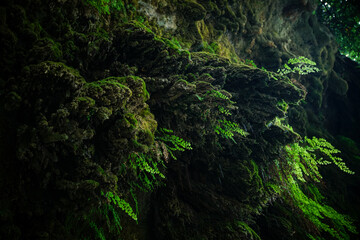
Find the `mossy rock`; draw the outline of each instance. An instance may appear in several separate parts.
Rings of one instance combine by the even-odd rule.
[[[185,0],[181,3],[180,8],[184,16],[189,19],[193,21],[198,21],[204,18],[206,14],[206,9],[200,4],[193,0]]]
[[[33,47],[29,52],[29,62],[32,63],[37,63],[45,61],[61,61],[63,56],[61,44],[49,38],[42,38],[44,39],[39,39],[35,42]]]

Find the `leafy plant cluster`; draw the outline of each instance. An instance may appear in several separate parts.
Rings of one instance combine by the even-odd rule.
[[[360,28],[360,10],[359,5],[357,0],[321,0],[318,2],[319,6],[317,9],[316,14],[320,21],[328,27],[335,36],[340,48],[340,52],[350,58],[360,63],[360,40],[359,36]]]
[[[217,54],[218,52],[219,46],[217,42],[212,42],[210,45],[207,41],[203,41],[201,44],[200,49],[203,51],[213,54]]]
[[[287,123],[286,122],[286,118],[280,118],[276,117],[266,125],[268,128],[274,125],[280,128],[286,132],[290,132],[298,136],[300,135],[294,131],[292,127],[292,126]]]
[[[257,68],[257,66],[253,60],[249,59],[245,59],[245,64],[251,66],[255,68]]]
[[[288,155],[292,159],[296,175],[300,181],[305,182],[304,175],[311,177],[315,181],[319,182],[322,177],[318,170],[318,165],[327,165],[333,163],[341,170],[349,174],[354,174],[354,172],[350,170],[339,156],[335,156],[341,151],[333,147],[332,144],[322,138],[317,138],[315,137],[311,138],[305,137],[303,141],[286,146],[285,149]]]
[[[206,92],[205,96],[207,95],[213,97],[222,99],[228,101],[229,104],[233,104],[234,102],[230,100],[231,99],[219,91],[217,90],[210,90]]]
[[[137,176],[137,179],[140,180],[141,184],[140,186],[138,183],[134,183],[137,187],[144,191],[152,191],[159,182],[157,181],[157,177],[164,178],[166,177],[161,173],[159,169],[158,164],[160,164],[164,165],[164,163],[161,158],[159,161],[153,159],[150,155],[142,153],[138,153],[134,152],[129,155],[128,160],[134,175]]]
[[[311,184],[303,184],[308,181],[320,182],[322,178],[318,168],[323,165],[334,164],[342,171],[349,174],[355,174],[349,169],[338,155],[341,152],[323,138],[312,137],[312,138],[305,137],[304,139],[284,147],[284,154],[281,158],[281,162],[276,160],[274,165],[275,169],[274,174],[277,178],[277,182],[268,182],[267,186],[270,191],[280,196],[284,199],[291,205],[297,207],[303,213],[304,221],[310,221],[316,228],[311,234],[307,232],[306,236],[310,239],[318,239],[319,232],[323,231],[336,239],[350,239],[348,232],[356,233],[356,229],[352,221],[348,216],[338,213],[336,210],[324,203],[324,198],[317,187]],[[320,71],[315,67],[316,63],[302,56],[301,57],[290,59],[284,67],[278,70],[278,74],[283,75],[291,74],[304,75]],[[267,127],[275,125],[286,131],[290,131],[299,136],[290,125],[286,124],[285,119],[277,118],[267,124]],[[277,105],[279,109],[285,112],[287,111],[288,105],[283,101],[279,101]]]
[[[319,166],[333,163],[343,171],[350,174],[355,174],[345,164],[340,157],[335,155],[341,152],[335,148],[328,142],[324,139],[315,137],[311,138],[304,137],[304,140],[289,145],[284,148],[284,153],[283,161],[276,161],[274,165],[276,169],[275,174],[278,180],[278,184],[268,184],[268,188],[273,192],[280,195],[290,204],[295,206],[301,210],[305,219],[311,222],[316,227],[317,231],[323,231],[327,233],[335,239],[350,239],[348,232],[356,233],[356,229],[351,219],[347,216],[339,213],[331,207],[324,203],[324,198],[317,187],[311,184],[301,184],[309,181],[320,182],[322,177],[319,171]],[[314,239],[314,235],[308,234],[309,239]]]
[[[232,122],[225,119],[221,119],[219,120],[218,121],[218,125],[215,125],[214,128],[214,132],[222,137],[226,139],[231,139],[235,144],[236,142],[234,138],[234,135],[237,133],[244,137],[246,137],[249,133],[240,128],[238,123]]]
[[[173,152],[178,151],[182,152],[186,150],[192,150],[191,143],[173,134],[173,130],[168,129],[164,128],[160,128],[159,130],[158,128],[158,135],[156,138],[156,140],[160,141],[162,146],[163,146],[163,154],[165,159],[167,160],[168,156],[167,158],[168,152],[172,158],[176,160],[178,160],[177,159]]]
[[[277,102],[277,107],[281,110],[286,113],[289,107],[289,106],[282,98],[282,100]]]
[[[129,203],[127,202],[123,199],[119,197],[116,193],[110,191],[105,194],[105,195],[114,206],[117,206],[122,210],[128,214],[133,220],[137,221],[138,219],[137,215],[133,210]],[[104,194],[102,191],[102,196],[104,196]]]
[[[230,98],[219,91],[216,90],[206,91],[205,97],[207,96],[208,97],[217,98],[222,100],[223,105],[220,103],[215,110],[216,114],[217,114],[216,118],[216,122],[213,126],[213,131],[220,136],[225,139],[229,139],[236,143],[235,139],[234,138],[235,134],[239,134],[241,136],[245,137],[250,134],[248,133],[241,128],[240,127],[238,123],[229,120],[226,118],[232,115],[230,109],[230,108],[234,108],[233,104],[236,102],[231,101]],[[202,101],[205,98],[201,98]]]
[[[281,75],[286,75],[292,73],[300,75],[306,75],[312,73],[313,73],[321,71],[316,67],[316,63],[307,58],[303,56],[300,56],[296,58],[292,58],[288,60],[287,64],[283,64],[285,65],[280,69],[278,69],[277,73]]]
[[[316,63],[307,58],[303,56],[299,56],[299,57],[289,59],[288,62],[278,69],[276,73],[272,71],[270,71],[263,67],[261,67],[261,70],[265,72],[267,75],[269,79],[279,80],[277,76],[279,75],[281,76],[285,76],[289,74],[294,74],[299,76],[317,72],[321,71],[316,67]],[[256,64],[251,64],[252,66],[257,67]]]
[[[296,181],[295,181],[290,174],[287,179],[289,184],[289,192],[295,205],[299,207],[303,213],[305,217],[313,223],[318,229],[328,233],[334,238],[339,240],[350,239],[350,237],[347,232],[356,233],[356,228],[353,224],[353,221],[347,216],[339,213],[334,209],[322,201],[323,197],[315,186],[312,186],[312,191],[313,195],[312,198],[307,196]],[[310,187],[304,186],[305,189],[309,189]]]
[[[165,169],[165,162],[167,162],[170,157],[176,159],[174,152],[179,151],[191,150],[192,148],[190,142],[186,141],[178,136],[174,135],[172,130],[164,128],[159,128],[157,131],[156,141],[148,152],[132,152],[128,155],[127,162],[125,162],[119,172],[118,177],[122,177],[128,185],[130,194],[135,205],[133,208],[127,199],[129,194],[123,194],[118,190],[110,190],[105,193],[101,191],[101,195],[107,200],[101,207],[107,210],[99,213],[102,214],[102,218],[106,218],[108,223],[106,229],[115,228],[118,232],[122,229],[118,212],[120,210],[126,213],[132,219],[137,222],[139,214],[137,198],[134,192],[137,189],[144,192],[150,192],[163,182],[160,181],[166,177],[161,170],[161,166]],[[105,227],[90,219],[91,211],[85,218],[85,219],[96,233],[98,238],[102,240],[105,240],[104,228]]]

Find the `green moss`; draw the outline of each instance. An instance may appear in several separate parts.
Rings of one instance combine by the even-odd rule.
[[[129,75],[131,76],[121,77],[110,77],[105,80],[113,80],[120,84],[121,84],[125,85],[131,89],[133,94],[131,95],[134,97],[142,99],[143,101],[147,101],[150,97],[150,95],[147,90],[146,88],[146,84],[143,79],[137,76]]]
[[[312,199],[305,195],[298,185],[293,180],[291,176],[289,176],[290,188],[293,197],[296,204],[302,211],[307,218],[311,221],[320,229],[327,232],[334,238],[341,240],[350,238],[346,230],[352,233],[357,233],[356,228],[353,224],[352,220],[347,216],[343,215],[339,213],[331,207],[327,205],[317,201],[319,197]],[[331,219],[330,223],[323,220],[324,218]]]
[[[217,52],[219,48],[219,45],[217,43],[207,44],[209,43],[205,41],[203,42],[202,43],[200,51],[204,51],[212,54],[216,54],[219,52]],[[215,49],[213,48],[214,46],[215,48]]]
[[[39,38],[41,39],[37,39],[33,47],[29,52],[29,57],[31,62],[36,62],[49,60],[54,61],[58,61],[62,60],[63,56],[62,47],[60,43],[59,42],[55,42],[53,39],[49,38]]]
[[[138,123],[138,127],[142,130],[140,130],[137,136],[137,141],[140,141],[142,144],[149,145],[153,144],[154,140],[154,134],[156,130],[157,126],[157,122],[154,119],[154,115],[150,112],[149,108],[145,108],[142,112],[141,111],[138,118],[137,119]]]
[[[87,103],[89,106],[94,106],[95,104],[95,100],[91,98],[86,96],[87,97],[78,97],[77,96],[76,101],[83,102]]]
[[[308,94],[306,100],[310,103],[315,107],[319,109],[321,107],[322,103],[322,96],[324,89],[323,85],[320,78],[316,78],[314,77],[309,80]]]
[[[97,168],[97,172],[101,175],[105,175],[105,172],[103,168],[99,166]]]
[[[100,185],[100,183],[94,180],[88,179],[90,180],[86,180],[81,183],[87,185],[86,188],[89,188],[94,189],[99,187]]]
[[[74,41],[70,40],[67,40],[63,45],[63,51],[64,59],[68,60],[66,61],[71,61],[71,62],[75,60],[76,58],[76,54],[79,50],[77,46],[75,45]]]
[[[105,79],[93,82],[87,83],[86,83],[85,87],[88,88],[93,88],[95,89],[102,90],[104,86],[109,85],[113,85],[122,88],[126,88],[130,90],[128,87],[122,84],[124,82],[124,78],[122,77],[110,77]]]
[[[79,72],[79,71],[69,66],[62,62],[46,61],[44,62],[39,64],[47,71],[55,71],[55,75],[64,72],[68,73],[75,77],[81,83],[85,83],[85,81],[84,79]],[[33,71],[36,67],[37,65],[29,65],[31,66],[24,67],[24,71],[28,71],[26,72]]]
[[[133,113],[127,112],[124,117],[125,120],[129,122],[131,126],[133,126],[137,125],[138,121],[136,119],[134,114]]]
[[[151,28],[147,26],[143,23],[136,20],[134,20],[130,21],[127,25],[131,25],[135,27],[140,28],[144,30],[149,33],[151,33],[155,35],[155,33],[150,29]]]

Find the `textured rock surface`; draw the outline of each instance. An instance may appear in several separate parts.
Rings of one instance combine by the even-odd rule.
[[[277,197],[265,190],[266,183],[271,177],[270,170],[282,147],[300,137],[285,127],[274,124],[274,118],[287,117],[297,131],[303,135],[333,136],[343,135],[348,137],[339,139],[339,144],[350,146],[348,138],[359,142],[359,71],[355,64],[336,54],[336,44],[328,30],[318,23],[312,12],[316,9],[314,1],[272,1],[265,3],[258,1],[157,1],[124,1],[125,8],[116,15],[100,15],[94,8],[79,1],[10,1],[1,4],[1,65],[3,69],[0,79],[0,155],[3,164],[0,173],[1,200],[0,205],[0,236],[9,239],[103,239],[186,239],[256,239],[239,222],[249,224],[266,239],[292,238],[303,239],[307,223],[301,223],[297,233],[285,232],[283,226],[296,225],[296,219],[289,223],[274,224],[278,216],[288,216],[292,207],[273,203]],[[193,150],[180,153],[176,161],[165,158],[166,162],[166,179],[153,193],[134,190],[140,176],[139,169],[130,169],[132,155],[147,154],[158,160],[160,153],[166,155],[155,135],[158,128],[173,129],[176,135],[191,142]],[[117,220],[116,213],[100,215],[109,200],[101,194],[112,190],[134,205],[139,212],[138,224],[119,208],[122,231],[110,227],[108,215]],[[294,56],[305,56],[317,62],[321,72],[310,76],[289,79],[269,72],[277,69]],[[358,179],[353,180],[349,194],[335,181],[345,181],[339,176],[328,183],[345,197],[340,207],[345,210],[358,205]],[[224,119],[237,123],[248,135],[235,134],[232,138],[223,137],[214,130],[225,125]],[[288,113],[278,105],[284,101],[290,104]],[[259,66],[269,70],[252,67],[245,59],[251,59]],[[356,159],[348,164],[354,169],[360,169]],[[352,159],[358,152],[352,152],[347,158]],[[225,109],[232,113],[225,118]],[[306,102],[298,103],[306,96]]]

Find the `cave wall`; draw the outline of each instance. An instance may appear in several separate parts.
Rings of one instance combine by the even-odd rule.
[[[254,238],[238,222],[247,223],[260,233],[268,231],[258,216],[265,213],[276,197],[264,189],[270,177],[269,170],[281,147],[298,139],[298,135],[272,122],[275,117],[288,117],[295,130],[302,135],[326,136],[333,139],[340,134],[359,142],[358,112],[359,74],[355,64],[338,55],[335,41],[329,31],[317,21],[313,11],[317,8],[313,1],[185,1],[123,1],[125,8],[116,14],[102,15],[95,9],[81,1],[13,1],[1,3],[1,40],[4,46],[1,51],[1,145],[0,152],[3,165],[1,172],[1,236],[12,239],[101,239],[97,228],[109,229],[103,235],[108,239],[242,239]],[[101,209],[109,200],[99,192],[115,191],[132,203],[131,183],[138,183],[137,173],[120,171],[128,167],[130,154],[158,154],[156,130],[161,128],[173,129],[175,134],[191,142],[193,150],[184,152],[166,163],[166,180],[151,192],[136,190],[139,213],[138,225],[124,212],[119,213],[123,230],[119,232],[107,226],[107,220],[93,209]],[[267,70],[276,70],[289,59],[297,56],[305,56],[315,61],[322,72],[296,79],[282,77],[272,78]],[[231,120],[237,123],[249,136],[236,135],[229,139],[215,133],[214,128],[224,117],[218,106],[230,108]],[[273,231],[285,238],[303,239],[303,233],[282,232],[280,227]],[[277,105],[283,100],[290,104],[288,112]],[[358,199],[353,195],[353,201],[343,205],[356,206]],[[267,71],[256,68],[246,60],[251,60]],[[358,164],[354,161],[350,166],[358,169]],[[306,95],[305,103],[298,104]],[[262,239],[273,239],[265,234]],[[354,182],[351,191],[357,190]]]

